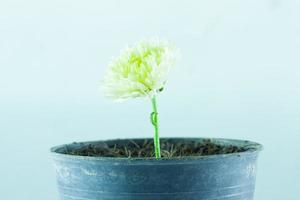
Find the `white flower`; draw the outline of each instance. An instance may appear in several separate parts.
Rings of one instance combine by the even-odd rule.
[[[178,57],[178,51],[174,46],[169,43],[164,41],[161,41],[157,40],[142,41],[131,47],[126,48],[119,57],[115,59],[111,62],[103,83],[103,91],[107,97],[117,100],[124,100],[129,98],[144,97],[152,97],[163,90],[170,69],[175,63]]]

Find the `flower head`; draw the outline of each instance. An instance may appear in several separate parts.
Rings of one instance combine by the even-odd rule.
[[[115,59],[109,64],[109,68],[105,77],[103,87],[105,95],[110,98],[117,100],[124,100],[129,98],[144,97],[152,97],[163,90],[170,68],[174,65],[178,55],[178,51],[174,46],[169,43],[164,41],[161,41],[157,40],[142,41],[131,47],[126,48],[119,57]]]

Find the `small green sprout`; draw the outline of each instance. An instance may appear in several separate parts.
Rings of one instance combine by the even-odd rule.
[[[126,100],[130,98],[145,97],[150,98],[152,105],[151,121],[154,127],[155,132],[154,139],[155,157],[161,158],[160,149],[158,115],[156,97],[165,87],[167,76],[171,68],[175,63],[178,57],[178,50],[168,42],[155,39],[154,40],[142,41],[131,47],[127,47],[118,58],[114,59],[109,65],[107,73],[104,79],[103,90],[106,97],[119,101]]]

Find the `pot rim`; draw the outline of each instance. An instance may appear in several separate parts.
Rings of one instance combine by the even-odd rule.
[[[67,145],[70,145],[74,143],[63,144],[55,146],[50,149],[50,153],[54,156],[60,158],[64,158],[81,159],[85,160],[104,161],[144,161],[169,161],[192,160],[200,160],[207,159],[222,158],[236,156],[246,156],[256,155],[264,149],[263,145],[259,143],[248,140],[236,139],[220,138],[198,137],[163,137],[159,140],[167,139],[184,140],[204,140],[209,139],[213,141],[213,142],[225,144],[249,147],[246,151],[240,152],[223,154],[219,154],[200,156],[187,156],[179,157],[163,158],[157,159],[154,157],[133,157],[129,158],[125,157],[105,157],[74,155],[57,152],[59,149],[63,148]],[[91,141],[77,142],[75,143],[85,143],[106,142],[128,140],[135,140],[154,139],[152,138],[120,138],[118,139],[95,140]]]

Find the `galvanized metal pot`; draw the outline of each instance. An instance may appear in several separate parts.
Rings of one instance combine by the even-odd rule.
[[[57,176],[58,189],[62,200],[253,200],[256,172],[256,163],[258,155],[263,146],[253,142],[241,140],[219,139],[211,139],[216,142],[227,145],[247,146],[249,150],[241,153],[234,153],[230,154],[166,159],[161,160],[141,158],[117,158],[78,156],[65,154],[65,145],[54,147],[51,150],[54,160]],[[200,138],[176,138],[172,140],[204,140]],[[119,144],[123,140],[110,140],[111,143],[118,142]],[[69,144],[68,148],[76,148],[76,144]]]

